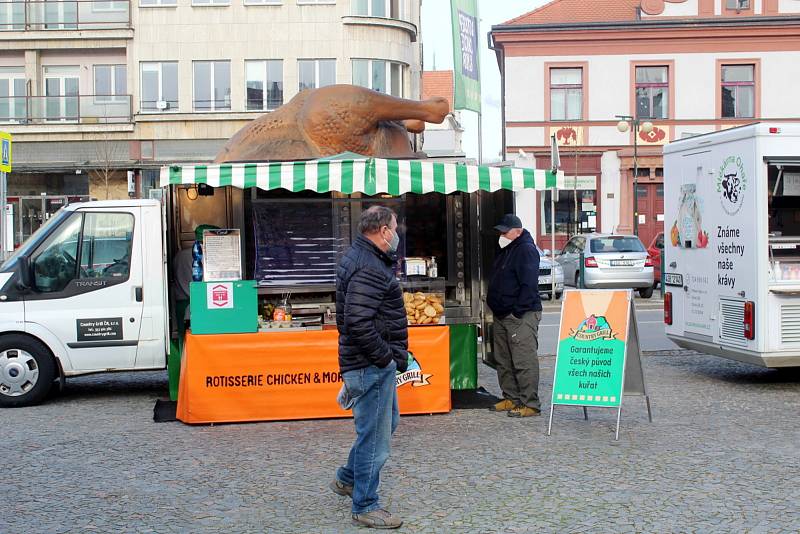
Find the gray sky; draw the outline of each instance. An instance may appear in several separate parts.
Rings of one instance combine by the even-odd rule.
[[[478,0],[480,22],[479,45],[481,49],[480,62],[482,86],[483,130],[483,153],[484,161],[498,160],[501,147],[500,79],[495,53],[488,49],[486,37],[492,26],[506,21],[543,5],[549,0]],[[450,2],[446,0],[422,0],[422,33],[424,70],[452,70],[453,64],[452,35],[449,27],[450,15]],[[468,157],[478,158],[477,114],[470,111],[462,111],[462,123],[465,129],[464,138],[464,149]]]

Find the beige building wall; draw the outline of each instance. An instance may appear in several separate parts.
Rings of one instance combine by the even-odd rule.
[[[405,67],[403,93],[406,98],[420,98],[421,46],[419,40],[420,0],[402,0],[402,20],[354,16],[350,0],[316,4],[285,0],[279,5],[247,5],[241,0],[233,0],[229,6],[192,6],[190,0],[178,0],[178,6],[152,8],[140,7],[133,12],[135,36],[128,52],[128,82],[133,95],[137,127],[132,137],[142,139],[227,139],[250,120],[262,115],[262,111],[246,111],[246,91],[245,60],[283,60],[284,104],[298,93],[298,59],[336,59],[336,83],[352,84],[352,59],[376,59],[402,63]],[[148,61],[177,61],[179,72],[179,109],[161,113],[140,112],[140,64]],[[228,60],[231,68],[231,111],[195,112],[193,108],[193,60]]]

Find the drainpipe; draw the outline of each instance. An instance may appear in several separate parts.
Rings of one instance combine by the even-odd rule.
[[[495,44],[492,33],[491,31],[487,35],[489,49],[495,51],[501,76],[501,148],[502,152],[501,156],[502,160],[506,159],[507,152],[506,139],[506,122],[505,99],[505,55],[504,46]]]

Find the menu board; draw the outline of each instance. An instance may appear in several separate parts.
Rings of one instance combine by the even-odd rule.
[[[203,235],[203,281],[234,281],[242,279],[241,264],[241,238],[239,229],[218,229],[214,230],[204,230]]]
[[[790,172],[785,172],[783,176],[784,181],[783,190],[783,196],[800,196],[800,173]]]

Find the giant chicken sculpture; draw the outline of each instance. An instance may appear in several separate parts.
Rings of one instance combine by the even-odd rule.
[[[348,151],[367,156],[394,158],[406,158],[414,156],[407,132],[419,133],[424,130],[425,122],[441,123],[449,112],[449,103],[445,98],[435,97],[425,101],[416,101],[397,98],[361,87],[346,85],[335,85],[317,89],[304,91],[276,110],[254,120],[236,133],[215,158],[217,163],[230,162],[296,160],[320,158]]]

